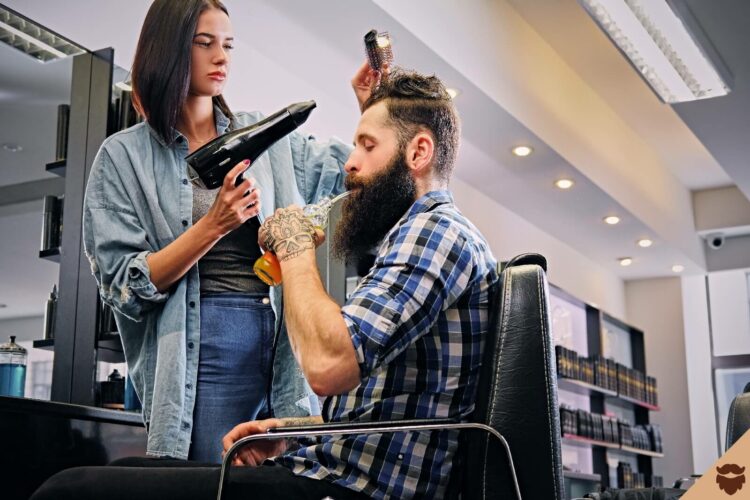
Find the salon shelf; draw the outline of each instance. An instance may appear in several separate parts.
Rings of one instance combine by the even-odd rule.
[[[54,349],[54,339],[43,339],[39,340],[33,340],[33,348],[37,349],[41,349],[53,351]]]
[[[601,474],[593,474],[574,471],[563,470],[563,477],[567,479],[592,482],[601,483]]]
[[[60,263],[60,247],[55,248],[47,249],[39,251],[39,258],[41,258],[55,262]]]
[[[116,332],[110,332],[108,333],[100,334],[96,344],[98,349],[97,354],[98,360],[113,363],[121,363],[125,361],[120,335]]]
[[[664,453],[655,452],[650,450],[646,450],[638,448],[626,446],[620,446],[621,451],[629,453],[641,455],[658,458],[664,458]]]
[[[568,433],[562,435],[562,443],[571,445],[580,446],[598,446],[608,448],[620,448],[620,444],[603,441],[596,440],[572,434],[566,434]]]
[[[558,389],[576,393],[581,395],[602,394],[613,397],[617,397],[617,392],[613,391],[575,379],[564,377],[558,377]]]
[[[112,363],[121,363],[125,361],[120,337],[117,332],[102,334],[97,341],[96,346],[98,350],[97,355],[97,360]],[[33,341],[33,347],[46,350],[54,350],[54,345],[55,339],[42,339]]]
[[[66,173],[66,159],[61,159],[63,160],[58,160],[53,162],[47,163],[45,166],[46,171],[53,174],[63,177],[65,177]]]
[[[616,399],[638,406],[645,408],[651,411],[660,411],[660,407],[623,395],[619,394],[616,397]]]

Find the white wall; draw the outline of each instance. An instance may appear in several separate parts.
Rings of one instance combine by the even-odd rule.
[[[0,344],[7,342],[10,335],[16,336],[16,342],[37,340],[42,339],[44,335],[44,316],[32,316],[30,317],[24,317],[0,320]]]
[[[458,178],[454,176],[451,186],[458,207],[484,233],[497,260],[506,260],[520,253],[531,252],[539,253],[547,257],[549,281],[584,301],[595,304],[613,316],[623,318],[625,314],[625,298],[623,281],[566,244],[544,232],[521,217]]]
[[[661,411],[650,413],[650,422],[661,425],[663,436],[665,459],[653,459],[654,474],[662,476],[666,485],[693,472],[691,433],[683,317],[682,289],[679,277],[630,281],[626,282],[625,287],[627,318],[629,323],[644,331],[644,342],[646,354],[646,372],[656,378]]]

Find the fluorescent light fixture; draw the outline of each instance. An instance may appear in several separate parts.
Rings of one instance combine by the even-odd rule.
[[[626,257],[624,257],[619,259],[619,263],[622,267],[626,267],[631,265],[633,262],[632,258]]]
[[[604,218],[603,220],[606,224],[611,225],[615,225],[619,223],[621,219],[617,216],[612,215]]]
[[[44,63],[87,52],[84,48],[57,34],[48,30],[40,25],[16,12],[0,4],[0,41],[32,57],[38,61]]]
[[[652,239],[644,238],[637,241],[638,246],[645,248],[651,247],[653,243]]]
[[[566,190],[572,188],[574,184],[574,181],[570,179],[564,178],[556,180],[555,182],[555,186],[560,189],[562,190]]]
[[[529,146],[517,146],[512,149],[512,153],[515,155],[519,157],[524,157],[528,156],[533,152],[533,148]]]
[[[689,101],[726,95],[730,91],[731,77],[685,4],[668,0],[578,0],[586,10],[630,62],[663,102],[670,103]]]
[[[677,264],[672,266],[672,271],[676,273],[680,273],[684,271],[684,266]]]
[[[15,143],[6,143],[2,145],[3,150],[13,153],[17,153],[23,151],[23,147],[19,144]]]

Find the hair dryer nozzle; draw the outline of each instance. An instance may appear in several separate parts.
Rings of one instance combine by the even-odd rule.
[[[299,126],[305,122],[309,116],[312,110],[316,108],[316,103],[314,100],[310,100],[290,105],[287,109],[291,117],[296,125]]]

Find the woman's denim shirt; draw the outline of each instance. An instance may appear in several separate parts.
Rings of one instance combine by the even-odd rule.
[[[193,409],[195,401],[200,339],[200,285],[197,265],[166,292],[160,293],[151,281],[146,256],[164,248],[192,225],[192,186],[188,179],[185,158],[188,153],[187,139],[176,130],[174,143],[167,145],[145,121],[109,137],[103,144],[94,161],[87,186],[83,220],[85,249],[103,301],[114,309],[130,374],[143,406],[143,418],[148,430],[147,452],[152,455],[187,458],[191,438]],[[318,198],[343,191],[344,167],[352,147],[334,139],[326,143],[316,142],[314,138],[293,132],[276,143],[252,164],[246,176],[254,177],[261,192],[261,220],[277,208],[317,202]],[[287,335],[283,330],[280,286],[271,289],[271,300],[276,316],[276,339],[271,396],[272,411],[277,416],[301,416],[319,413],[318,401],[307,384],[293,356]],[[231,128],[240,128],[262,120],[261,113],[237,113]],[[216,129],[221,134],[230,129],[230,121],[215,107]]]

